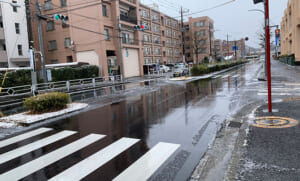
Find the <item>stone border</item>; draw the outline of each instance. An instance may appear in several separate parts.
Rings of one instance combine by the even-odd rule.
[[[29,112],[25,112],[9,116],[1,118],[0,119],[0,127],[3,128],[11,128],[21,126],[26,126],[48,119],[53,118],[64,115],[65,114],[81,110],[89,106],[87,105],[89,104],[79,103],[72,103],[67,105],[67,108],[59,111],[41,114],[30,115],[26,114]]]

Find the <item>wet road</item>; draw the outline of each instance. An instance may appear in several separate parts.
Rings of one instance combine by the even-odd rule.
[[[123,99],[117,99],[114,93],[125,87],[104,89],[94,92],[90,92],[73,95],[71,99],[90,103],[91,108],[87,111],[71,117],[57,120],[44,126],[50,128],[55,128],[51,133],[63,130],[68,130],[77,131],[78,133],[67,138],[49,145],[0,165],[0,173],[3,173],[33,159],[50,152],[77,139],[92,133],[107,135],[106,137],[82,149],[39,171],[24,178],[23,180],[46,180],[54,176],[122,137],[136,138],[141,140],[139,143],[131,147],[121,154],[88,176],[83,180],[110,180],[114,178],[146,152],[159,142],[165,142],[179,144],[181,145],[180,149],[152,176],[150,180],[176,180],[180,181],[188,179],[194,169],[204,154],[215,138],[217,131],[221,128],[224,121],[238,110],[240,106],[239,97],[244,87],[256,78],[257,72],[261,65],[258,63],[251,63],[234,70],[213,77],[213,78],[191,82],[186,84],[168,84],[159,82],[147,87],[142,86],[134,90],[129,87],[138,85],[127,85],[126,90],[124,95],[120,95]],[[0,149],[0,154],[9,150],[50,135],[50,133],[45,133],[40,136],[36,136],[22,142]],[[109,93],[113,96],[103,96]],[[110,100],[115,103],[109,104]],[[102,95],[101,99],[98,97]]]

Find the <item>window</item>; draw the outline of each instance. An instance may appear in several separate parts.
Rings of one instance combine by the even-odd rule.
[[[23,55],[22,46],[23,45],[17,45],[18,51],[18,55],[21,56]]]
[[[102,5],[102,15],[106,17],[108,17],[107,12],[107,6],[106,5]]]
[[[109,30],[108,29],[104,29],[104,36],[106,41],[108,41],[110,39],[109,34]]]
[[[59,62],[57,59],[55,60],[51,60],[51,64],[58,64]]]
[[[151,42],[150,35],[148,34],[144,34],[143,37],[143,41],[146,42]]]
[[[20,24],[19,23],[15,23],[15,28],[16,34],[20,34]]]
[[[145,65],[152,64],[152,58],[150,57],[145,57],[144,59],[144,63]]]
[[[71,42],[70,38],[65,38],[65,46],[66,48],[70,47],[71,43]]]
[[[153,43],[158,44],[162,43],[161,42],[161,38],[158,36],[153,36]]]
[[[52,40],[48,42],[48,48],[50,51],[53,50],[57,50],[57,45],[56,40]]]
[[[46,0],[44,6],[45,10],[52,10],[52,0],[48,0],[47,2]]]
[[[206,40],[200,40],[198,43],[201,45],[205,45],[206,44]]]
[[[147,55],[151,55],[152,54],[151,49],[151,47],[144,47],[144,54]]]
[[[61,2],[61,7],[66,7],[67,5],[67,0],[60,0]]]
[[[54,27],[54,21],[48,21],[47,24],[47,31],[51,31],[54,30],[55,25]]]
[[[161,55],[161,48],[159,47],[154,47],[154,55]]]
[[[16,6],[12,6],[13,10],[13,12],[17,12],[17,7]],[[13,0],[12,3],[16,3],[17,2]]]
[[[152,14],[152,20],[158,22],[159,22],[159,15],[157,14]]]
[[[201,30],[200,32],[200,36],[206,36],[206,31],[205,30]]]
[[[201,54],[203,54],[207,53],[207,48],[201,48],[200,51]]]
[[[126,44],[130,44],[130,37],[128,33],[122,33],[122,43]]]
[[[205,20],[202,21],[201,20],[199,25],[202,27],[206,26],[205,25]]]

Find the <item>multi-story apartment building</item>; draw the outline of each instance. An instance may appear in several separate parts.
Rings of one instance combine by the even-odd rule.
[[[294,54],[296,62],[300,62],[300,4],[299,0],[289,0],[287,4],[287,8],[284,13],[284,17],[282,18],[281,25],[281,53],[282,55],[286,54],[289,55]]]
[[[182,47],[181,30],[181,25],[179,21],[151,8],[141,4],[140,9],[140,13],[141,19],[140,24],[148,25],[151,28],[147,31],[142,32],[142,36],[144,52],[144,64],[149,64],[158,63],[163,64],[181,62],[182,60],[182,50],[181,45]]]
[[[214,45],[214,21],[210,18],[206,16],[207,17],[201,17],[195,18],[189,17],[189,21],[184,23],[185,31],[184,35],[185,53],[186,58],[187,62],[192,62],[196,64],[201,63],[205,57],[212,57],[213,59],[214,51],[213,53]]]
[[[4,68],[9,67],[9,68],[18,67],[28,67],[30,63],[29,62],[29,52],[28,54],[29,46],[28,40],[27,21],[24,1],[18,0],[12,1],[1,1],[0,4],[0,63],[0,68]]]
[[[223,40],[222,45],[222,49],[223,55],[224,57],[229,56],[234,56],[234,58],[240,59],[246,56],[246,50],[245,43],[245,39],[242,38],[242,39],[234,41],[229,41]],[[238,47],[237,48],[235,51],[234,47]],[[236,56],[235,54],[236,51]]]
[[[108,75],[113,72],[121,72],[123,67],[123,75],[126,77],[138,76],[143,75],[143,65],[157,63],[179,62],[182,58],[181,45],[180,25],[178,21],[148,7],[141,4],[136,0],[111,0],[83,2],[79,0],[65,1],[67,0],[40,0],[43,15],[52,16],[56,14],[68,15],[69,19],[67,23],[54,20],[50,18],[42,22],[46,64],[72,62],[83,62],[99,66],[101,75]],[[139,24],[148,25],[149,30],[141,31],[134,30],[134,26]],[[37,34],[37,25],[35,20],[32,20],[33,34]],[[38,39],[36,35],[34,40],[35,46],[38,50]]]

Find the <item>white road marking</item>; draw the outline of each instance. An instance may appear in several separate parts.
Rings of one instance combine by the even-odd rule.
[[[91,134],[89,135],[69,144],[58,149],[45,155],[25,164],[12,170],[0,175],[0,180],[8,180],[10,181],[19,180],[43,168],[79,150],[101,139],[105,137],[105,135]]]
[[[272,96],[287,96],[291,95],[296,96],[300,95],[300,92],[299,94],[291,93],[272,93]],[[264,96],[268,95],[268,93],[257,93],[258,96]]]
[[[128,181],[126,180],[135,181],[145,181],[150,178],[153,173],[180,147],[180,145],[176,144],[163,143],[159,143],[155,146],[138,160],[134,163],[128,168],[120,174],[120,175],[113,179],[113,181]]]
[[[4,141],[0,141],[0,148],[16,143],[20,141],[22,141],[28,138],[33,137],[37,135],[42,134],[49,131],[54,130],[50,128],[40,128],[35,130],[34,130],[17,136],[3,140]]]
[[[65,138],[72,135],[76,133],[75,131],[62,131],[58,133],[40,140],[24,146],[18,148],[8,152],[4,153],[0,155],[0,164],[2,164],[8,161],[23,155],[27,153],[31,152],[35,150],[43,147],[47,145],[55,142]]]
[[[125,138],[121,138],[121,139],[115,142],[96,153],[85,159],[73,166],[52,178],[48,181],[78,181],[85,177],[118,155],[139,141],[138,139]]]

